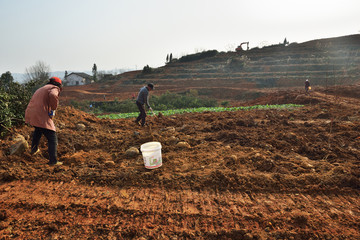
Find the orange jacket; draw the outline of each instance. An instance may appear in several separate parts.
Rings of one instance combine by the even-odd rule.
[[[33,126],[48,129],[53,131],[57,131],[56,130],[53,120],[49,117],[48,113],[52,110],[56,110],[58,103],[58,99],[60,92],[60,88],[56,86],[51,84],[47,84],[36,91],[32,97],[29,103],[25,112],[25,122]]]

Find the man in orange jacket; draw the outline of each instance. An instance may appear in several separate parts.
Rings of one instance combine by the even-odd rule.
[[[56,77],[52,77],[46,85],[40,88],[35,92],[30,101],[25,112],[25,122],[35,127],[35,130],[33,134],[31,149],[31,154],[36,154],[39,150],[38,148],[41,136],[44,134],[48,141],[49,165],[62,165],[62,162],[57,162],[57,144],[58,142],[56,133],[56,129],[54,123],[52,119],[54,117],[58,104],[58,98],[60,94],[62,87],[62,82],[60,78]]]

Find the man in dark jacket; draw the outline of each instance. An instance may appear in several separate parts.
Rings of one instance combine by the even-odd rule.
[[[152,109],[149,104],[148,97],[149,99],[149,92],[153,90],[154,89],[154,85],[151,83],[150,83],[145,86],[141,88],[137,97],[136,103],[140,112],[140,113],[136,120],[135,121],[136,124],[143,126],[145,125],[146,113],[145,108],[145,104],[152,112]]]
[[[306,79],[305,84],[305,88],[306,94],[309,94],[309,89],[312,89],[310,87],[310,83],[308,79]]]

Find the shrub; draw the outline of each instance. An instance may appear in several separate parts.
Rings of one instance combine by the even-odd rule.
[[[223,101],[222,103],[221,101],[221,106],[224,107],[228,107],[229,105],[229,101]]]
[[[15,116],[14,114],[11,110],[10,105],[9,107],[11,101],[10,100],[11,98],[9,94],[5,93],[1,92],[3,93],[0,93],[0,131],[1,137],[12,125],[12,118],[13,120]]]
[[[228,63],[228,67],[230,70],[237,71],[242,70],[249,64],[250,60],[246,55],[244,55],[239,58],[232,58]]]
[[[194,92],[183,95],[168,92],[160,96],[153,96],[151,100],[152,104],[155,107],[153,108],[159,110],[178,109],[185,108],[206,107],[212,107],[217,106],[217,101],[213,99],[204,98],[200,98],[195,95],[191,95],[195,93]],[[161,106],[161,109],[157,108]]]
[[[0,137],[4,136],[12,126],[24,123],[24,118],[25,110],[31,97],[31,91],[33,86],[23,85],[15,82],[10,72],[6,72],[0,76]]]
[[[142,74],[148,74],[152,73],[152,69],[153,68],[149,67],[149,65],[148,65],[144,66],[144,67],[142,71]]]
[[[179,62],[188,62],[198,60],[215,56],[218,52],[217,50],[208,50],[210,51],[205,51],[200,53],[192,54],[184,56],[179,59]]]
[[[192,91],[193,92],[182,95],[168,92],[160,96],[151,96],[150,105],[155,109],[160,111],[172,109],[190,108],[203,107],[212,107],[217,106],[217,101],[213,99],[204,98],[200,98],[196,96],[196,92]],[[95,113],[103,112],[108,113],[126,113],[137,112],[138,110],[134,100],[129,99],[122,101],[115,100],[113,101],[101,102],[95,102],[85,101],[81,102],[71,101],[70,104],[76,108],[85,111],[91,111]],[[93,106],[90,110],[90,104]]]

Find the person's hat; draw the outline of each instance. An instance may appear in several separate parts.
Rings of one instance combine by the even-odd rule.
[[[60,78],[56,77],[52,77],[51,76],[50,81],[56,82],[54,83],[60,83],[58,84],[62,85],[62,80]]]
[[[154,85],[151,83],[150,82],[147,86],[151,88],[153,91],[154,89]]]

